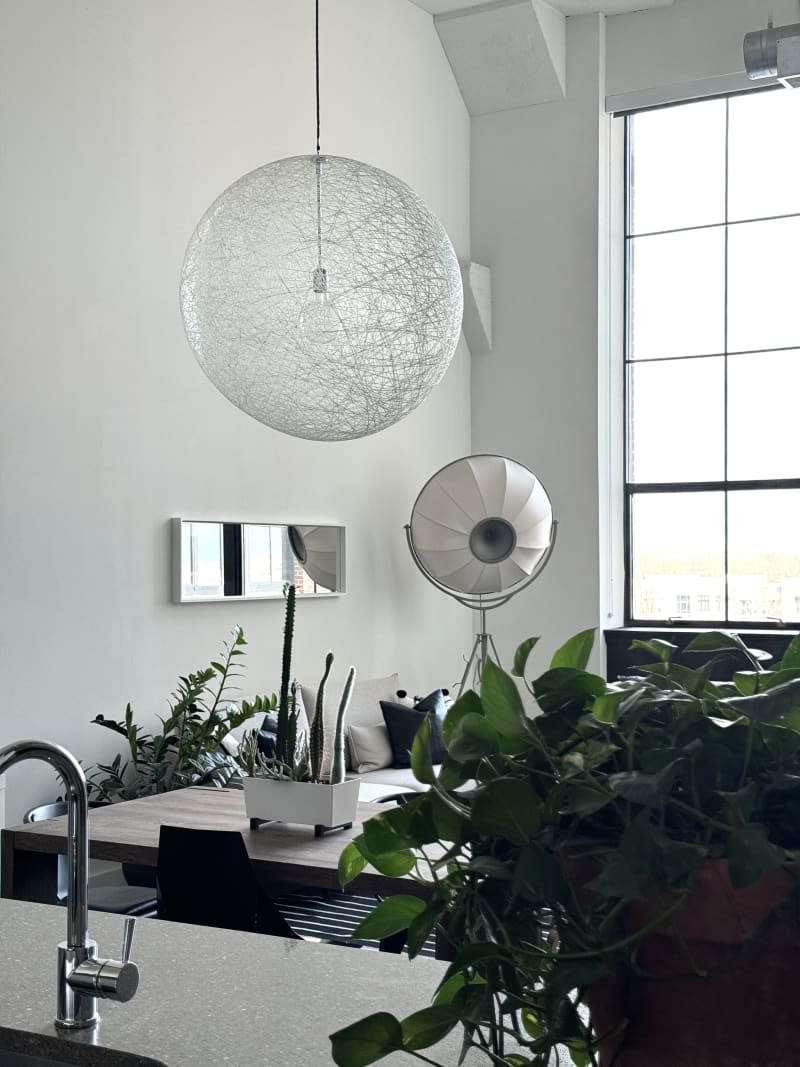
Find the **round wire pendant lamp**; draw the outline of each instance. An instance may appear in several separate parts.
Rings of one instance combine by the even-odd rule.
[[[181,303],[187,337],[201,366],[214,385],[239,408],[273,428],[298,437],[320,440],[353,439],[380,431],[403,418],[428,396],[446,371],[459,339],[463,302],[459,263],[443,226],[409,187],[388,173],[355,160],[331,156],[299,156],[270,163],[238,179],[205,213],[190,241],[182,270]]]
[[[189,243],[183,265],[180,294],[185,332],[200,365],[213,384],[239,408],[265,424],[295,437],[327,441],[359,438],[387,428],[415,409],[441,380],[453,356],[460,335],[463,301],[460,266],[444,227],[406,184],[384,171],[355,160],[319,153],[318,1],[317,8],[317,153],[278,160],[246,174],[224,191],[203,216]]]

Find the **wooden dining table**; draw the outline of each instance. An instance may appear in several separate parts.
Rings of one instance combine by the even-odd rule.
[[[256,873],[267,881],[327,889],[340,889],[337,871],[339,857],[346,844],[360,834],[365,821],[386,808],[376,803],[359,803],[357,817],[352,827],[316,839],[313,827],[275,821],[251,830],[242,790],[191,787],[89,810],[89,854],[92,859],[156,866],[160,825],[165,824],[186,827],[240,831]],[[55,901],[57,855],[66,853],[66,816],[2,829],[0,889],[2,897],[45,902]],[[390,878],[368,866],[347,888],[354,892],[383,895],[400,892],[425,896],[424,889],[409,878]]]

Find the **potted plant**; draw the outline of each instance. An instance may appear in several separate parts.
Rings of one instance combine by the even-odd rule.
[[[282,821],[314,825],[317,837],[333,829],[349,827],[355,816],[358,798],[359,781],[345,779],[344,748],[344,722],[356,673],[354,667],[350,668],[341,697],[337,717],[330,769],[325,776],[323,766],[325,747],[324,692],[334,659],[332,651],[327,654],[308,738],[298,729],[297,686],[291,679],[291,670],[296,594],[294,585],[287,585],[284,590],[286,606],[280,694],[278,700],[276,737],[265,753],[260,746],[258,731],[249,731],[244,738],[238,755],[245,771],[243,782],[247,815],[253,828],[265,821]]]
[[[109,764],[98,764],[88,777],[91,799],[102,802],[118,802],[195,785],[223,785],[242,772],[239,764],[221,748],[221,740],[232,730],[244,723],[253,713],[252,708],[240,707],[228,700],[232,681],[241,675],[236,669],[246,644],[241,627],[236,626],[229,642],[224,642],[220,657],[204,668],[180,677],[177,688],[170,698],[168,716],[159,719],[162,730],[151,733],[135,720],[130,702],[121,720],[107,719],[101,713],[91,721],[125,738],[126,752],[117,754]]]
[[[431,1005],[400,1021],[387,1011],[374,1014],[332,1035],[333,1057],[339,1067],[362,1067],[400,1049],[431,1064],[424,1051],[457,1026],[463,1027],[463,1051],[475,1046],[495,1065],[546,1067],[567,1050],[578,1067],[792,1067],[800,1034],[794,982],[800,939],[795,851],[800,845],[800,638],[795,638],[773,671],[734,634],[708,633],[695,638],[688,650],[712,657],[694,670],[671,662],[675,647],[666,641],[637,642],[655,657],[639,676],[610,684],[586,670],[594,636],[587,630],[558,650],[549,668],[528,686],[540,713],[529,718],[514,679],[489,661],[483,675],[480,695],[468,691],[452,707],[442,728],[448,755],[437,778],[430,759],[428,725],[423,723],[411,749],[414,774],[430,790],[366,822],[363,833],[341,854],[340,879],[345,885],[369,863],[387,874],[410,875],[426,893],[387,898],[356,929],[355,936],[382,937],[405,930],[411,957],[435,928],[450,964]],[[752,667],[723,682],[711,680],[716,657],[734,647],[746,655]],[[516,652],[513,675],[523,677],[535,639],[528,639]]]

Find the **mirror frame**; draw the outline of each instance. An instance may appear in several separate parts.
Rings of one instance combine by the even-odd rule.
[[[332,591],[297,593],[298,598],[313,599],[339,596],[346,593],[346,532],[344,526],[331,523],[274,523],[258,521],[236,521],[224,519],[192,518],[173,517],[171,521],[172,567],[172,602],[178,604],[212,603],[282,599],[283,591],[245,594],[244,589],[244,575],[241,569],[232,578],[242,592],[201,596],[185,596],[183,590],[183,525],[193,523],[209,523],[225,527],[266,526],[283,527],[290,531],[296,527],[326,527],[337,532],[336,559],[337,589]],[[295,552],[292,536],[288,534]],[[240,530],[240,541],[244,540]],[[225,577],[223,568],[223,585]]]

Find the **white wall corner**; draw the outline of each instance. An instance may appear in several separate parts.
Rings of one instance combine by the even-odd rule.
[[[566,19],[563,13],[542,0],[532,0],[533,6],[550,59],[553,73],[557,79],[564,96],[566,92]]]
[[[464,298],[463,332],[472,355],[488,355],[492,349],[492,312],[491,271],[489,267],[478,263],[470,262],[461,264]]]

